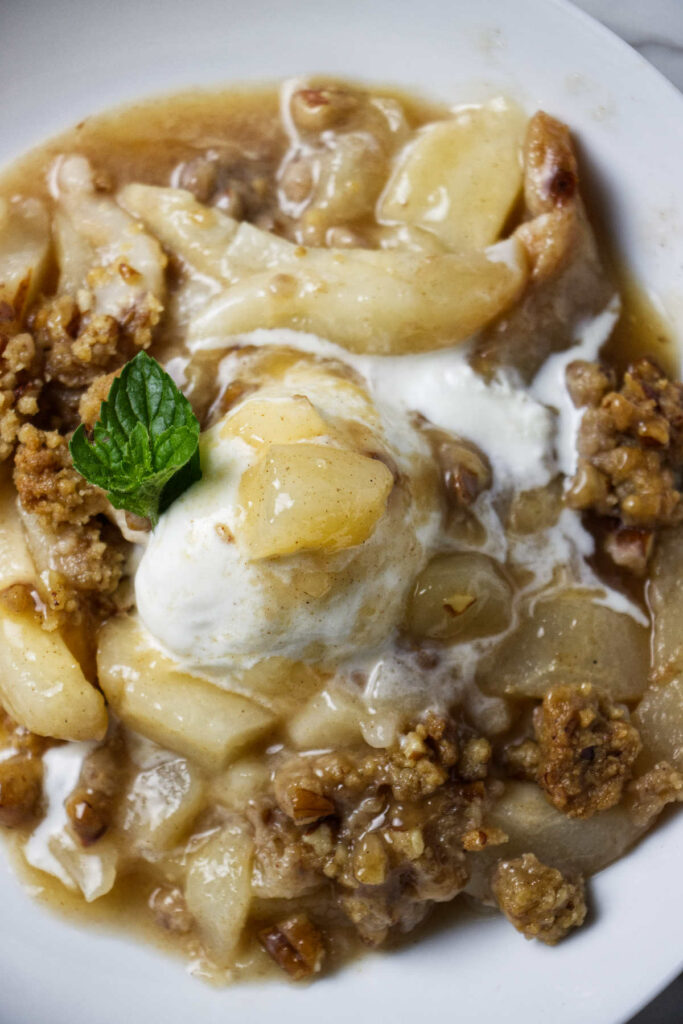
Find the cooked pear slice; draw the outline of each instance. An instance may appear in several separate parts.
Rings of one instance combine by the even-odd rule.
[[[193,349],[221,345],[231,336],[260,328],[286,327],[317,334],[358,353],[397,354],[446,347],[465,340],[509,307],[520,295],[528,278],[524,245],[516,238],[486,249],[429,255],[398,249],[385,250],[308,248],[294,244],[248,224],[239,224],[213,210],[209,212],[186,191],[135,185],[122,190],[119,201],[157,235],[168,250],[180,256],[197,275],[209,276],[225,286],[192,325],[189,342]],[[166,215],[170,209],[176,215],[169,220]]]
[[[102,694],[90,684],[59,633],[45,631],[31,614],[17,614],[0,604],[0,701],[18,723],[38,735],[67,740],[103,739],[107,726],[107,714]]]
[[[481,249],[497,240],[522,187],[522,155],[526,118],[519,107],[500,99],[482,106],[462,108],[450,119],[430,124],[420,132],[415,142],[402,151],[378,205],[377,219],[388,224],[405,224],[432,232],[451,250]]]
[[[227,417],[221,432],[223,436],[237,437],[253,447],[259,449],[275,443],[289,443],[313,438],[329,434],[330,428],[310,400],[302,395],[289,398],[249,399],[241,404],[235,411]]]
[[[227,966],[246,921],[251,901],[251,879],[254,842],[245,825],[236,820],[235,824],[229,824],[220,829],[201,846],[190,860],[185,891],[187,906],[197,925],[203,942],[209,954],[219,966]]]
[[[278,719],[272,712],[243,696],[228,692],[202,679],[183,672],[176,663],[151,646],[139,624],[130,617],[123,616],[109,621],[100,632],[98,639],[98,678],[110,704],[118,716],[129,728],[212,771],[221,769],[248,747],[270,731]]]

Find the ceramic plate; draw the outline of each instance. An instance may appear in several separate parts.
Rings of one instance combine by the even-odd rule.
[[[45,137],[106,106],[176,88],[321,71],[399,84],[448,101],[477,100],[502,91],[516,96],[531,111],[540,106],[568,122],[577,134],[602,216],[626,260],[673,320],[683,327],[683,292],[679,291],[683,261],[683,132],[683,98],[635,52],[579,11],[556,0],[338,0],[59,0],[0,0],[0,161],[4,162]],[[475,918],[433,932],[419,943],[390,956],[373,955],[306,989],[271,983],[217,991],[185,975],[182,964],[122,937],[73,927],[32,904],[8,869],[0,864],[2,920],[0,1014],[3,1024],[151,1024],[291,1022],[413,1022],[428,1013],[463,1022],[522,1024],[621,1024],[681,969],[683,815],[677,815],[591,884],[596,920],[556,950],[526,942],[500,918]]]

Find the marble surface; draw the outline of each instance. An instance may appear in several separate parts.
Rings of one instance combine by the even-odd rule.
[[[604,23],[636,49],[683,92],[683,0],[614,0],[574,0],[575,4]],[[683,974],[666,991],[632,1020],[629,1024],[680,1024],[683,1020]]]
[[[649,61],[683,91],[683,0],[583,0],[574,0],[575,4],[604,23],[633,46]]]

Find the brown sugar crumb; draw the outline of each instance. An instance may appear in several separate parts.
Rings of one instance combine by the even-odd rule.
[[[43,431],[26,423],[20,430],[18,447],[15,460],[14,480],[22,505],[27,512],[36,513],[54,526],[64,523],[81,525],[107,508],[107,501],[102,491],[88,483],[73,467],[67,439],[56,431]]]
[[[659,762],[645,774],[631,782],[628,788],[627,801],[630,814],[637,825],[649,827],[669,803],[683,802],[683,774],[667,762]]]
[[[38,411],[38,398],[42,388],[41,371],[41,358],[31,334],[19,333],[7,338],[0,329],[0,462],[6,460],[13,452],[20,429],[26,418],[35,415]]]
[[[321,933],[305,914],[300,914],[272,925],[259,932],[259,942],[279,967],[285,971],[294,980],[304,980],[321,971],[325,955],[325,948]]]
[[[481,827],[467,832],[463,837],[462,841],[463,849],[469,852],[478,852],[488,847],[493,846],[500,845],[508,841],[509,837],[504,831],[496,827]]]
[[[528,853],[516,859],[499,863],[492,880],[492,889],[501,910],[514,927],[529,939],[535,938],[549,945],[554,945],[566,936],[571,929],[579,926],[585,921],[586,910],[583,879],[569,880],[559,870],[545,865],[533,854]]]
[[[119,341],[119,326],[111,316],[99,315],[84,319],[75,299],[65,294],[43,302],[33,315],[31,325],[37,342],[44,354],[46,380],[55,380],[71,388],[86,387],[108,365],[116,354]]]
[[[140,349],[150,347],[154,327],[158,324],[162,310],[161,304],[150,294],[119,321],[110,315],[93,313],[83,307],[70,295],[61,295],[44,301],[33,314],[30,322],[37,344],[44,357],[44,375],[46,381],[56,381],[68,388],[85,388],[103,373],[123,364]],[[110,274],[110,269],[96,268],[90,272],[96,277]],[[116,269],[117,274],[128,265],[122,264]],[[131,272],[129,267],[121,276]]]
[[[78,410],[80,418],[88,429],[92,428],[99,418],[101,405],[107,398],[113,381],[120,371],[100,375],[96,378],[84,393],[80,400]]]
[[[30,514],[29,545],[45,591],[41,595],[51,610],[69,612],[76,608],[73,591],[93,591],[110,595],[116,588],[123,572],[125,555],[124,544],[117,529],[102,517],[109,507],[104,491],[88,483],[73,467],[66,437],[55,431],[41,431],[29,423],[21,428],[15,460],[14,481],[23,509]]]
[[[683,521],[679,476],[683,465],[683,385],[670,381],[653,360],[644,358],[629,366],[617,391],[609,374],[595,364],[577,363],[568,368],[568,385],[574,404],[586,407],[578,437],[578,468],[566,495],[570,507],[616,518],[623,527],[650,530]],[[636,567],[642,565],[643,554],[616,538],[610,549],[623,566],[635,560]]]
[[[571,817],[587,818],[618,803],[631,776],[633,764],[641,748],[639,733],[629,722],[626,709],[599,695],[590,683],[577,686],[556,686],[549,691],[534,716],[534,727],[539,750],[538,782],[556,808]]]
[[[456,722],[432,711],[403,735],[392,749],[288,757],[274,774],[275,806],[249,812],[255,835],[255,876],[258,893],[291,898],[324,885],[332,888],[337,903],[366,943],[379,946],[393,931],[408,932],[424,919],[433,903],[451,900],[464,888],[468,875],[464,847],[476,848],[502,841],[502,833],[483,824],[488,795],[484,781],[470,781],[469,775],[484,775],[490,756],[490,746],[469,735]]]

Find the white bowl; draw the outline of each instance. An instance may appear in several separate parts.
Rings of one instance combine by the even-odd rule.
[[[581,12],[559,0],[347,0],[115,0],[4,0],[0,16],[4,52],[0,66],[0,163],[85,116],[114,103],[190,85],[279,77],[306,71],[324,71],[400,84],[449,101],[476,99],[502,91],[516,95],[531,111],[540,106],[566,120],[577,134],[606,219],[627,262],[680,328],[683,323],[683,293],[679,291],[683,256],[683,134],[683,98],[635,52]],[[271,983],[216,991],[185,975],[181,964],[123,937],[76,928],[43,911],[24,894],[8,868],[0,867],[2,926],[0,1018],[9,1024],[112,1024],[262,1022],[275,1016],[283,1022],[411,1022],[433,1012],[461,1022],[523,1024],[621,1024],[681,969],[683,814],[677,815],[591,884],[596,921],[555,950],[526,942],[500,918],[465,919],[396,954],[371,956],[305,990]]]

